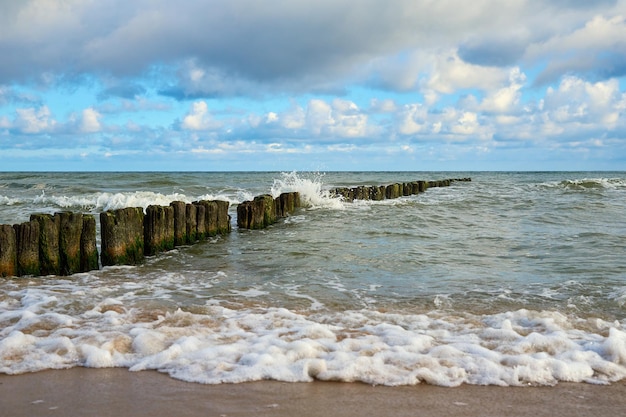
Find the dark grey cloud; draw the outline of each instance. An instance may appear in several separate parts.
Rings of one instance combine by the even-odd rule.
[[[66,0],[25,0],[0,4],[0,85],[53,79],[70,81],[84,74],[123,79],[153,74],[170,75],[190,61],[200,70],[218,75],[194,80],[180,71],[160,87],[164,94],[178,98],[211,97],[246,94],[262,85],[270,92],[308,90],[333,91],[373,60],[394,57],[407,51],[424,48],[445,49],[458,47],[462,59],[474,64],[504,66],[518,63],[528,44],[542,42],[561,31],[570,31],[593,16],[621,3],[611,0],[591,2],[574,0],[511,2],[488,0],[470,4],[464,0],[431,1],[421,0],[396,0],[389,2],[374,0],[294,0],[278,4],[253,0],[150,0],[90,2]],[[128,87],[111,87],[103,96],[129,97],[137,92]]]
[[[144,86],[134,83],[122,83],[124,84],[119,84],[106,88],[98,95],[98,99],[103,100],[110,98],[117,97],[121,98],[132,99],[138,96],[145,94],[147,90]]]
[[[499,38],[487,40],[482,42],[469,42],[461,44],[458,51],[460,58],[469,63],[480,65],[495,66],[509,66],[517,64],[523,56],[526,48],[527,42],[517,39],[508,39],[510,40]]]

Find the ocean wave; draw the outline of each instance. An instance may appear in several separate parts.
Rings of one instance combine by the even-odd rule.
[[[3,205],[10,206],[22,203],[22,202],[20,199],[16,198],[11,198],[6,196],[0,195],[0,205]]]
[[[392,386],[425,383],[443,386],[467,384],[510,386],[553,385],[561,381],[605,384],[626,378],[626,329],[618,323],[571,318],[557,312],[522,310],[482,316],[457,314],[449,316],[443,313],[413,314],[383,313],[369,310],[307,315],[281,308],[235,310],[219,306],[207,306],[202,313],[177,310],[169,312],[147,311],[127,307],[121,299],[106,299],[79,315],[50,311],[50,307],[60,302],[57,296],[31,293],[24,298],[21,310],[6,311],[0,315],[0,372],[10,374],[76,366],[95,367],[126,367],[132,371],[157,370],[182,380],[209,384],[236,383],[269,379],[288,382],[304,382],[316,380],[355,382]]]
[[[546,182],[540,185],[547,188],[555,188],[573,191],[600,190],[619,190],[626,189],[626,179],[622,178],[582,178],[584,179],[567,180]]]
[[[230,196],[206,194],[199,196],[188,196],[180,193],[164,194],[148,191],[134,191],[136,192],[114,193],[105,192],[79,196],[49,195],[43,193],[33,199],[33,203],[37,205],[50,205],[65,209],[77,209],[95,212],[112,210],[121,208],[132,207],[141,207],[144,209],[150,205],[168,205],[173,201],[183,201],[187,203],[199,200],[225,200],[232,204],[239,203],[238,199]]]

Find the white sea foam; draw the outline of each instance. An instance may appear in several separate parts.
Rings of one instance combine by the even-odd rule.
[[[269,379],[292,382],[313,380],[352,381],[388,385],[408,385],[424,383],[446,386],[457,386],[464,383],[517,386],[526,385],[552,385],[562,381],[584,382],[604,384],[626,378],[626,328],[618,322],[579,319],[565,316],[558,312],[521,310],[492,315],[396,314],[364,310],[358,311],[299,313],[281,308],[235,310],[207,303],[202,314],[179,310],[158,314],[125,305],[123,300],[107,298],[81,313],[55,313],[50,310],[66,301],[45,291],[27,289],[13,292],[0,306],[0,372],[10,374],[74,366],[97,367],[126,367],[133,371],[152,369],[168,373],[177,379],[211,384],[227,382],[232,383]],[[305,296],[292,287],[291,292],[296,296]],[[253,298],[256,293],[239,294]]]
[[[188,196],[180,193],[164,194],[148,191],[136,191],[134,192],[125,192],[111,193],[105,192],[88,195],[76,196],[54,195],[48,195],[44,193],[34,198],[33,203],[40,205],[51,205],[63,208],[79,208],[90,211],[104,211],[130,207],[142,207],[144,209],[150,205],[168,205],[173,201],[183,201],[187,203],[199,200],[223,200],[238,204],[239,200],[231,196],[207,194],[196,196]],[[0,197],[0,205],[3,201]]]
[[[0,205],[12,206],[13,205],[21,203],[21,200],[17,198],[13,198],[1,195],[0,196]]]

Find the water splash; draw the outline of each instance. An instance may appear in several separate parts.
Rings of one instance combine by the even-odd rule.
[[[337,196],[331,195],[329,191],[323,189],[323,180],[324,174],[317,172],[306,174],[295,172],[281,173],[281,178],[275,179],[270,191],[271,194],[274,198],[285,192],[298,192],[301,198],[302,204],[311,208],[319,208],[344,209],[343,199]]]

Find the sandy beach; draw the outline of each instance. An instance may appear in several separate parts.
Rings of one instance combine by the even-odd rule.
[[[626,383],[617,383],[609,386],[563,383],[553,387],[506,388],[489,386],[463,386],[456,388],[446,388],[427,385],[395,387],[373,386],[357,383],[314,382],[310,383],[286,383],[270,381],[240,384],[206,385],[182,382],[153,371],[131,372],[124,369],[96,369],[75,368],[68,370],[48,371],[18,375],[0,375],[0,415],[16,417],[27,416],[150,416],[154,417],[167,416],[321,416],[444,416],[563,416],[620,415],[626,407]]]

